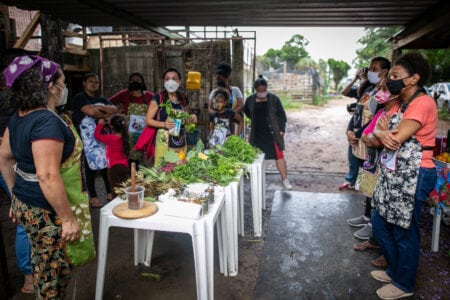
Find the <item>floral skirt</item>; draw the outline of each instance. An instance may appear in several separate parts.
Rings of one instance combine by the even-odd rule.
[[[62,221],[56,214],[42,208],[27,205],[13,196],[12,207],[18,221],[24,228],[27,234],[31,244],[31,258],[35,292],[35,299],[63,299],[70,279],[70,275],[72,267],[65,253],[65,241],[61,238],[62,225]]]

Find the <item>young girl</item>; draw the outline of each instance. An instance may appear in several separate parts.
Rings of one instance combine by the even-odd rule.
[[[238,113],[234,112],[232,109],[227,107],[229,100],[229,93],[224,89],[217,89],[214,94],[214,103],[215,111],[210,114],[210,139],[209,144],[213,147],[218,144],[222,144],[226,141],[226,137],[234,134],[239,136],[243,128],[243,120],[242,116]]]
[[[102,131],[105,125],[105,119],[99,119],[94,135],[95,138],[106,145],[106,155],[109,181],[112,188],[113,197],[115,197],[114,188],[119,187],[120,183],[128,179],[130,175],[129,165],[128,162],[129,144],[128,127],[125,118],[121,115],[114,115],[110,120],[109,124],[112,131],[110,134],[102,134]]]

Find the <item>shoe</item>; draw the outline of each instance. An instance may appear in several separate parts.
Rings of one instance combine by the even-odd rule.
[[[361,243],[355,243],[353,246],[354,250],[359,251],[365,251],[371,249],[379,249],[379,247],[378,245],[374,245],[369,242],[369,241],[365,241]]]
[[[385,271],[381,270],[374,270],[370,272],[371,277],[374,279],[383,283],[391,283],[392,279],[390,277]]]
[[[368,224],[370,220],[371,219],[367,218],[363,215],[355,218],[349,219],[348,218],[347,222],[350,226],[355,227],[362,227]]]
[[[392,284],[387,284],[377,290],[376,292],[379,297],[379,298],[387,300],[404,298],[405,297],[409,297],[415,294],[413,293],[404,292]]]
[[[372,235],[372,227],[369,223],[354,233],[354,236],[359,239],[364,240],[368,240]]]
[[[282,186],[283,184],[284,189],[288,190],[292,189],[292,186],[287,178],[282,181]]]
[[[355,186],[349,182],[344,182],[343,184],[339,186],[339,190],[341,191],[348,190],[354,190],[355,188]]]

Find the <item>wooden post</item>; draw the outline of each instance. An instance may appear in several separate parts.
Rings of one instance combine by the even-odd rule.
[[[42,45],[41,56],[49,59],[59,64],[63,67],[64,61],[64,46],[65,44],[63,32],[63,23],[61,20],[52,18],[48,15],[44,14],[41,14]]]

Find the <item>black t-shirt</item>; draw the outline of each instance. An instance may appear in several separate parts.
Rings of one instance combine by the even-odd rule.
[[[80,93],[76,95],[75,95],[73,103],[73,113],[72,117],[74,125],[78,129],[81,122],[85,115],[81,110],[85,105],[91,105],[100,103],[106,105],[114,105],[108,100],[102,96],[96,96],[92,97],[88,95],[84,91]]]
[[[8,125],[11,150],[16,161],[19,169],[27,173],[36,174],[31,144],[35,141],[46,139],[59,141],[63,143],[63,152],[61,164],[72,154],[75,144],[75,140],[73,135],[68,126],[52,112],[48,110],[38,110],[21,117],[17,113],[12,116]],[[39,207],[53,211],[53,209],[47,201],[41,190],[38,182],[25,181],[21,176],[17,175],[15,185],[14,183],[13,192],[19,200],[30,205]]]
[[[215,126],[220,125],[225,126],[226,129],[227,127],[227,135],[234,134],[234,132],[235,126],[231,125],[237,122],[236,121],[234,117],[235,116],[235,112],[231,109],[230,108],[226,108],[223,112],[215,112],[210,114],[210,122],[214,123]]]

